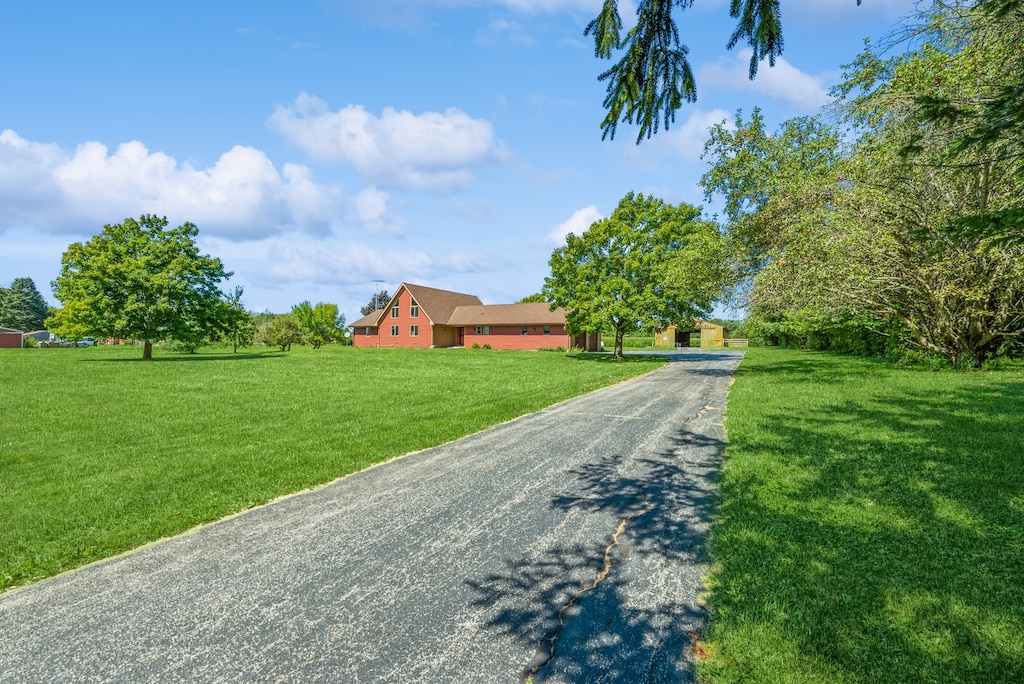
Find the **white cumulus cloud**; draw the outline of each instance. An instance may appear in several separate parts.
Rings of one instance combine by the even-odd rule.
[[[581,236],[595,222],[603,218],[594,204],[576,211],[565,221],[554,228],[547,236],[549,243],[560,246],[564,244],[569,233]]]
[[[145,213],[165,215],[175,221],[193,221],[205,232],[234,239],[258,238],[295,228],[324,233],[333,219],[341,190],[317,184],[306,166],[285,163],[280,173],[262,150],[238,145],[221,155],[214,165],[204,169],[178,162],[163,152],[151,152],[139,141],[124,142],[113,152],[99,142],[84,142],[71,153],[56,145],[28,141],[9,129],[0,133],[0,216],[6,217],[0,231],[16,225],[29,225],[46,232],[93,232],[103,225]]]
[[[351,165],[362,175],[378,183],[445,191],[454,190],[468,185],[473,181],[472,168],[503,160],[508,155],[488,121],[473,118],[457,108],[419,114],[387,107],[378,117],[360,105],[349,105],[333,112],[323,100],[302,92],[292,105],[277,105],[267,124],[315,160]]]
[[[277,243],[268,248],[266,263],[262,270],[262,278],[279,283],[310,283],[344,285],[359,285],[379,279],[391,282],[411,281],[425,282],[439,276],[455,273],[477,273],[495,269],[503,260],[491,256],[457,251],[449,254],[439,255],[422,249],[412,248],[407,250],[379,249],[363,244],[329,240],[313,249]]]
[[[670,148],[683,158],[694,161],[699,161],[705,143],[709,136],[708,132],[710,127],[725,120],[731,120],[729,113],[721,109],[716,109],[709,111],[694,111],[683,125],[678,127],[675,126],[659,134],[665,141]]]
[[[706,65],[699,69],[696,78],[699,86],[711,88],[755,92],[789,104],[803,110],[816,110],[828,102],[829,98],[824,78],[808,74],[795,67],[784,58],[777,58],[775,66],[770,68],[766,60],[760,64],[756,78],[752,81],[748,78],[749,62],[753,52],[748,47],[726,58]]]
[[[360,225],[370,234],[387,235],[401,235],[405,233],[406,229],[405,223],[401,218],[394,215],[389,208],[389,193],[372,186],[362,190],[351,200],[349,216],[350,220]]]

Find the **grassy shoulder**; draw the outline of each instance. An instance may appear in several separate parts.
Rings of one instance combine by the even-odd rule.
[[[706,682],[1024,682],[1024,389],[1022,369],[975,373],[931,372],[857,358],[773,349],[753,349],[746,354],[729,397],[726,422],[730,444],[722,482],[722,519],[710,539],[716,566],[709,588],[713,617],[700,674]]]
[[[632,357],[617,363],[603,355],[457,350],[378,350],[335,347],[233,354],[223,349],[185,356],[156,350],[154,361],[141,361],[139,348],[100,347],[79,349],[0,350],[0,413],[3,417],[0,456],[0,590],[49,576],[297,491],[329,481],[399,455],[446,442],[660,366],[663,359]]]

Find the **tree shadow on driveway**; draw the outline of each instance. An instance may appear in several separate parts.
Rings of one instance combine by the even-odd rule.
[[[478,594],[473,606],[486,612],[485,626],[537,650],[535,656],[520,672],[534,682],[693,681],[692,640],[704,622],[704,611],[697,597],[709,560],[705,544],[710,520],[717,507],[716,477],[725,442],[681,429],[672,436],[668,449],[638,460],[617,453],[569,471],[570,481],[565,490],[552,497],[551,506],[572,515],[595,515],[612,522],[605,536],[588,544],[558,545],[504,563],[504,570],[466,583]]]

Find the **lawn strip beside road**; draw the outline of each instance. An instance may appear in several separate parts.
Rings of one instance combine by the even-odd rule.
[[[613,364],[604,356],[473,350],[381,350],[326,347],[319,350],[297,347],[288,353],[210,350],[194,355],[157,352],[154,362],[142,362],[137,348],[99,346],[82,349],[0,350],[0,518],[0,590],[34,581],[334,479],[406,453],[438,445],[660,366],[663,359],[635,358]]]
[[[1020,368],[981,372],[935,372],[853,357],[775,349],[753,349],[745,357],[730,395],[725,423],[730,443],[722,483],[722,520],[711,537],[717,567],[712,586],[713,624],[702,674],[709,684],[732,682],[1024,682],[1024,404],[1024,373]]]

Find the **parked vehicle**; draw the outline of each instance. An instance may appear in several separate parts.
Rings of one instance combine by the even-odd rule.
[[[98,341],[93,337],[84,337],[76,341],[76,346],[96,346]]]

